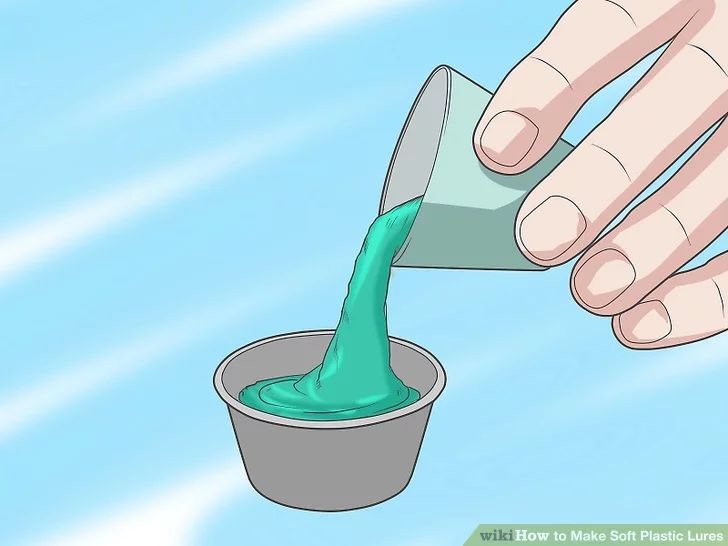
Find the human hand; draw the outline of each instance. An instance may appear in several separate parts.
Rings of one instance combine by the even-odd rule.
[[[655,64],[614,109],[525,200],[516,219],[516,238],[523,253],[535,263],[548,266],[559,265],[584,252],[573,268],[570,290],[578,303],[593,314],[613,316],[612,327],[618,339],[630,348],[657,348],[697,341],[728,329],[728,251],[695,270],[675,273],[728,228],[728,123],[723,122],[712,136],[663,187],[632,210],[620,224],[590,246],[614,218],[708,129],[728,113],[728,1],[675,0],[578,0],[564,13],[547,37],[508,74],[486,109],[474,132],[474,148],[484,166],[505,174],[520,173],[534,164],[551,148],[575,114],[594,93],[663,44],[671,42]]]

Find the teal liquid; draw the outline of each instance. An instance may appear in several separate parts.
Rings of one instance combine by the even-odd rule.
[[[386,319],[386,299],[393,260],[405,242],[420,205],[421,197],[402,204],[377,218],[370,227],[356,261],[338,325],[321,364],[306,374],[281,377],[260,381],[243,389],[240,394],[241,403],[267,413],[291,418],[310,420],[337,420],[369,417],[402,408],[418,400],[421,395],[418,391],[405,385],[394,373],[390,366],[390,353]]]

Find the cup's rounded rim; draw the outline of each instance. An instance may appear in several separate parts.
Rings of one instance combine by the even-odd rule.
[[[389,163],[380,198],[379,214],[383,214],[396,206],[409,200],[426,194],[430,183],[449,114],[452,95],[453,68],[445,64],[435,67],[419,91],[411,107],[400,133]],[[403,150],[407,149],[404,143],[414,140],[413,136],[418,133],[410,129],[415,119],[427,119],[428,127],[423,133],[434,137],[433,146],[424,145],[421,141],[404,157]],[[420,166],[426,170],[417,177],[409,169],[407,175],[397,174],[397,165]],[[397,198],[389,198],[393,184],[406,187],[406,191]],[[431,113],[423,103],[429,103],[436,108]]]
[[[422,347],[405,339],[389,336],[390,341],[413,350],[423,356],[436,371],[436,379],[434,385],[426,394],[413,403],[397,410],[370,417],[343,420],[317,421],[296,419],[269,414],[249,407],[243,404],[225,388],[222,377],[228,365],[240,354],[266,344],[294,338],[322,335],[332,335],[336,330],[324,329],[293,332],[276,335],[257,340],[235,350],[225,357],[215,371],[213,381],[215,389],[220,397],[230,408],[251,418],[267,423],[295,428],[312,429],[345,429],[370,426],[404,417],[420,410],[432,404],[441,395],[446,383],[446,376],[444,368],[434,355]]]

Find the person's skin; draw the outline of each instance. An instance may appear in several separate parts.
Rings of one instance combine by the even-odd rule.
[[[474,147],[481,162],[492,170],[512,175],[526,170],[549,151],[578,110],[598,90],[663,44],[670,43],[652,68],[569,156],[525,198],[515,223],[516,238],[523,253],[535,263],[548,266],[563,264],[581,253],[571,275],[571,291],[577,302],[591,313],[613,317],[612,326],[619,341],[630,348],[653,349],[701,340],[728,329],[728,251],[693,270],[675,273],[728,228],[728,122],[724,123],[662,188],[634,208],[621,223],[598,239],[613,219],[710,127],[724,120],[728,111],[728,0],[576,0],[563,15],[545,39],[507,75],[487,107],[474,132]]]

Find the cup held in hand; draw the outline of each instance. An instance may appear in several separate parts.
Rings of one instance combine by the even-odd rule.
[[[423,201],[407,240],[395,261],[395,266],[406,267],[503,270],[538,270],[543,268],[529,261],[518,248],[514,233],[514,223],[519,208],[527,193],[543,179],[573,148],[561,139],[540,162],[521,174],[505,175],[489,170],[480,163],[473,148],[473,134],[477,123],[492,95],[477,84],[448,66],[439,66],[428,78],[411,109],[393,154],[385,182],[379,212],[383,213],[404,202],[424,194]]]

